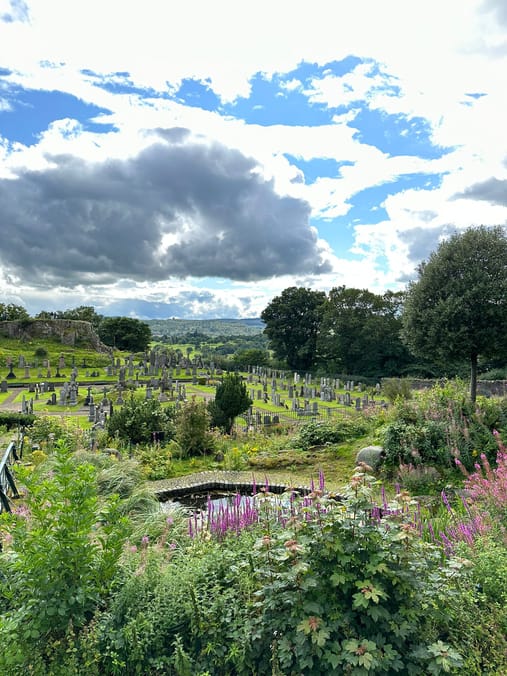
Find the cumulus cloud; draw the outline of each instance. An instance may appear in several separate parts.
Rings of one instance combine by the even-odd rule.
[[[180,129],[165,132],[165,138],[176,142],[171,144],[162,139],[142,151],[135,158],[91,163],[70,155],[50,157],[51,166],[43,170],[21,170],[15,180],[0,180],[0,259],[5,269],[27,281],[72,285],[89,282],[109,282],[118,277],[140,280],[159,280],[171,277],[222,277],[234,280],[251,281],[288,273],[296,269],[317,273],[329,271],[329,265],[322,260],[315,230],[309,226],[310,207],[305,201],[276,194],[272,183],[261,178],[255,161],[220,144],[199,142],[182,143],[186,134]]]

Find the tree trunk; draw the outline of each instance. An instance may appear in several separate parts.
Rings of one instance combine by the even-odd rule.
[[[478,355],[474,353],[471,357],[471,367],[470,390],[470,397],[472,402],[475,403],[476,399],[477,389],[477,373]]]

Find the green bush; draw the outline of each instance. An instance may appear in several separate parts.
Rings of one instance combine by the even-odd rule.
[[[166,442],[174,437],[174,407],[163,407],[157,399],[140,400],[132,392],[121,408],[114,411],[108,421],[107,429],[110,437],[116,437],[125,442],[131,444],[148,443],[152,441],[153,432],[163,432]]]
[[[367,419],[361,416],[353,417],[344,416],[338,421],[329,422],[327,421],[313,421],[303,424],[294,442],[304,450],[308,450],[310,447],[345,442],[362,436],[368,432],[370,425]]]
[[[101,674],[125,673],[132,674],[148,673],[149,668],[168,674],[214,674],[222,676],[255,673],[248,656],[248,647],[250,643],[248,615],[251,608],[250,598],[253,573],[249,555],[253,542],[252,536],[245,532],[242,537],[229,540],[226,547],[215,542],[196,542],[184,552],[177,549],[169,560],[161,559],[157,552],[145,549],[131,555],[130,575],[118,590],[109,611],[99,619],[98,642],[102,656]],[[188,671],[178,671],[184,663]]]
[[[407,399],[411,399],[413,395],[411,387],[411,380],[406,378],[383,378],[381,384],[381,390],[383,395],[393,404],[398,398]]]
[[[460,645],[465,659],[462,673],[472,676],[481,676],[485,674],[507,674],[507,589],[505,582],[507,574],[507,548],[501,540],[485,537],[475,541],[473,548],[463,545],[459,554],[472,563],[466,569],[457,586],[458,595],[453,597],[449,605],[447,622],[442,628],[452,642]]]
[[[205,400],[196,400],[194,396],[190,401],[184,403],[176,415],[176,431],[175,438],[182,452],[182,457],[206,454],[212,452],[214,448],[214,439],[209,429],[210,427],[211,417]]]
[[[40,346],[36,348],[34,352],[34,356],[40,359],[45,359],[48,355],[48,354],[47,350],[43,347]]]
[[[497,450],[496,441],[492,433],[493,429],[504,426],[507,418],[501,401],[480,398],[473,405],[462,382],[453,381],[420,393],[411,401],[397,399],[388,414],[381,441],[385,451],[384,465],[388,472],[393,473],[399,465],[431,465],[436,467],[455,468],[455,457],[459,459],[468,470],[472,469],[480,453],[485,453],[490,461],[494,462]]]
[[[95,469],[90,465],[76,465],[68,448],[60,441],[56,446],[51,476],[19,470],[19,485],[25,485],[27,492],[26,503],[13,513],[6,516],[2,526],[9,535],[8,545],[2,554],[2,566],[0,632],[0,669],[6,674],[29,673],[31,664],[41,664],[41,675],[50,671],[42,668],[55,646],[64,640],[70,626],[77,628],[84,626],[100,603],[107,595],[115,575],[126,532],[126,521],[118,516],[118,501],[112,498],[101,504],[98,497]]]
[[[27,432],[32,442],[36,442],[45,446],[49,450],[51,451],[57,441],[61,441],[65,443],[71,451],[75,451],[77,448],[82,435],[82,431],[79,427],[76,419],[42,415],[36,417]]]
[[[444,644],[435,630],[435,623],[442,622],[451,591],[447,582],[448,573],[437,548],[422,542],[415,529],[397,519],[388,519],[389,525],[374,523],[364,515],[371,506],[367,476],[358,472],[345,493],[345,504],[340,507],[324,500],[318,518],[306,519],[299,527],[272,534],[258,543],[255,558],[261,584],[257,597],[252,644],[258,674],[269,674],[273,663],[282,674],[392,674],[396,673],[435,674],[458,668],[463,661],[454,646]]]
[[[0,426],[5,426],[9,430],[20,427],[23,428],[29,427],[36,420],[36,416],[33,414],[27,414],[7,412],[0,412]]]

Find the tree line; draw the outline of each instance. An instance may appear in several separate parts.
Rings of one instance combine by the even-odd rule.
[[[328,293],[300,287],[289,287],[271,301],[261,314],[273,353],[291,368],[301,371],[310,371],[324,368],[329,372],[374,376],[427,375],[458,375],[467,364],[470,371],[470,390],[472,401],[476,397],[477,376],[480,363],[491,365],[504,365],[507,358],[507,240],[504,227],[487,228],[482,226],[458,233],[441,243],[428,259],[419,265],[416,280],[410,283],[405,291],[377,294],[365,289],[335,287]]]

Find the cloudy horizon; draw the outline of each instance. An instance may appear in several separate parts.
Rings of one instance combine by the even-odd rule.
[[[157,318],[257,318],[270,300],[290,285],[327,291],[339,285],[376,291],[401,290],[415,277],[417,266],[445,238],[470,226],[507,224],[507,143],[502,133],[507,111],[507,11],[503,0],[430,0],[426,3],[316,0],[312,3],[236,3],[231,0],[173,2],[118,3],[0,0],[0,274],[3,301],[24,305],[31,315],[92,304],[102,314]]]

